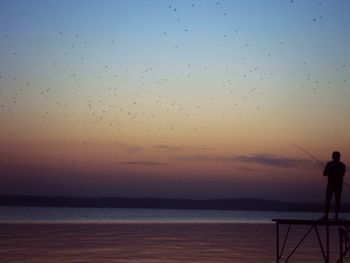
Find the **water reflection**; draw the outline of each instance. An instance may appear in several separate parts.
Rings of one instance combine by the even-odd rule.
[[[205,263],[232,262],[252,263],[259,262],[275,262],[275,239],[274,224],[202,224],[178,223],[156,224],[135,223],[131,224],[124,223],[122,224],[0,224],[0,256],[3,262],[40,263],[53,262],[125,262],[129,263],[138,262],[170,263],[175,262],[201,262]],[[322,259],[319,251],[317,242],[311,238],[306,241],[306,245],[300,249],[293,260],[297,262],[318,262]],[[287,249],[291,249],[296,242],[298,237],[303,233],[302,228],[293,232],[297,235],[287,245]]]
[[[273,225],[229,224],[91,224],[4,224],[0,226],[1,234],[1,249],[0,256],[6,262],[125,262],[256,262],[257,257],[264,262],[269,262],[273,260]]]

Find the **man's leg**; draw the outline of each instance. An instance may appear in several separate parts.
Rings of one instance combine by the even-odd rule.
[[[341,199],[342,187],[342,183],[340,183],[336,186],[335,191],[335,203],[336,201],[335,210],[335,219],[337,220],[338,218],[341,206]]]
[[[328,219],[329,209],[330,211],[330,205],[333,194],[334,190],[333,192],[333,187],[329,184],[328,183],[326,191],[325,206],[325,213],[323,219]]]

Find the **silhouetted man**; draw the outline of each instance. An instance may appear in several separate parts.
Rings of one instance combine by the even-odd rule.
[[[343,178],[345,174],[346,169],[344,164],[340,160],[340,152],[334,151],[332,155],[333,161],[328,162],[324,170],[323,175],[328,177],[328,181],[326,193],[325,204],[325,216],[321,219],[328,219],[328,215],[330,208],[330,204],[334,193],[335,196],[335,204],[336,202],[335,211],[335,219],[338,219],[340,209],[341,201],[341,197],[343,182]]]

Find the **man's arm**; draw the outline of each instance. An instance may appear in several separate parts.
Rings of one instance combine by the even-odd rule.
[[[329,164],[330,163],[327,163],[326,167],[325,167],[323,172],[323,176],[328,176]]]

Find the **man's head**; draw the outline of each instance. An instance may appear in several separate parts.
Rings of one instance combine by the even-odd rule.
[[[332,159],[335,161],[339,161],[340,159],[340,157],[341,155],[339,151],[334,151],[332,154]]]

